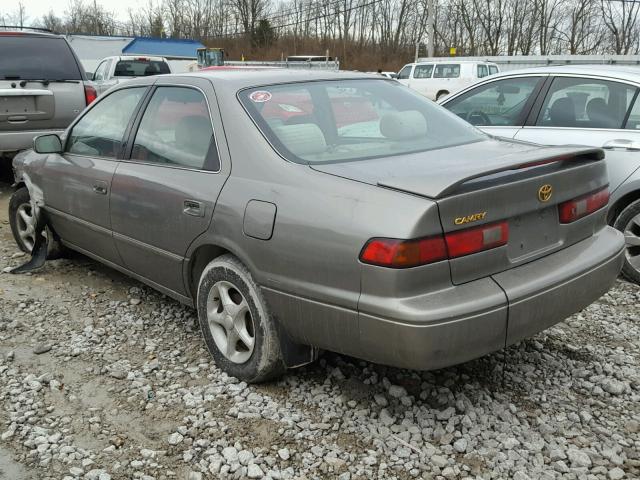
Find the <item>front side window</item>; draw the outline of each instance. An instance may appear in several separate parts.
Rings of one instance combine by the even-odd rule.
[[[432,73],[433,69],[433,65],[417,65],[415,68],[413,77],[414,79],[427,78],[431,78]]]
[[[145,111],[136,135],[131,155],[132,160],[157,164],[215,171],[219,170],[219,161],[213,140],[213,129],[205,97],[199,90],[186,87],[158,87],[154,93]]]
[[[445,104],[445,107],[463,119],[476,126],[518,126],[524,123],[525,106],[541,80],[540,77],[522,77],[496,81],[479,86]]]
[[[637,89],[629,85],[603,80],[583,78],[559,77],[554,79],[545,99],[543,106],[536,123],[537,126],[621,129],[626,115]]]
[[[499,71],[497,66],[493,65],[488,65],[489,73],[491,75],[497,74]]]
[[[433,77],[436,78],[458,78],[460,75],[460,64],[440,64],[435,66]]]
[[[103,61],[98,67],[95,72],[94,76],[94,80],[97,81],[103,80],[105,78],[105,74],[107,65],[107,61]]]
[[[412,66],[408,65],[403,68],[402,68],[398,74],[397,79],[401,80],[404,79],[409,79],[410,77]]]
[[[116,91],[101,100],[82,117],[70,132],[66,147],[66,152],[79,155],[113,158],[116,158],[121,151],[124,133],[134,111],[146,89],[142,87],[128,88]]]
[[[364,80],[324,81],[275,85],[242,90],[237,95],[249,114],[269,141],[284,158],[298,163],[309,164],[344,162],[407,154],[469,143],[484,140],[484,135],[431,101],[394,81],[381,79]]]

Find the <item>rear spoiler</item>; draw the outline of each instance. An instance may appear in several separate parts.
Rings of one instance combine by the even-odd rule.
[[[425,186],[425,177],[419,177],[412,180],[405,178],[401,182],[396,182],[393,177],[377,183],[378,186],[414,194],[425,196],[425,187],[429,187],[427,198],[439,199],[449,195],[456,191],[464,184],[472,180],[507,171],[524,169],[558,162],[577,161],[599,161],[604,159],[605,153],[601,148],[594,148],[567,146],[560,147],[543,147],[524,152],[517,161],[500,157],[491,162],[487,162],[483,165],[472,165],[472,161],[464,161],[445,170],[433,172],[428,179],[428,186]]]

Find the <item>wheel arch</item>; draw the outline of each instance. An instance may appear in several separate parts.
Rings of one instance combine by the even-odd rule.
[[[202,273],[208,264],[215,259],[225,254],[230,253],[236,256],[235,253],[224,247],[211,243],[205,243],[195,248],[189,258],[186,268],[186,275],[187,289],[195,304],[197,297],[198,284]]]
[[[613,205],[611,205],[607,214],[607,223],[612,226],[617,217],[621,214],[624,209],[634,202],[640,199],[640,189],[636,188],[636,189],[630,191],[618,199],[616,201]]]

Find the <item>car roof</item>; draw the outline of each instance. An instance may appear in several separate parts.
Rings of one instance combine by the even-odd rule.
[[[563,74],[586,75],[593,75],[612,78],[640,83],[640,66],[614,65],[595,64],[591,65],[560,65],[539,67],[523,68],[515,70],[504,71],[490,77],[491,80],[498,78],[516,75],[531,74]]]
[[[482,60],[461,60],[453,57],[450,59],[438,59],[430,60],[424,59],[417,62],[413,62],[406,65],[437,64],[441,63],[446,64],[454,63],[467,64],[471,64],[475,63],[480,64],[485,64],[498,65],[494,62]]]
[[[4,29],[0,25],[0,37],[5,36],[33,37],[56,38],[64,38],[64,36],[51,32],[40,32],[36,31]]]
[[[176,77],[186,76],[193,77],[200,77],[209,79],[217,86],[227,87],[236,91],[245,88],[275,84],[301,82],[329,80],[374,79],[385,81],[390,81],[386,77],[358,72],[320,70],[316,69],[291,69],[260,67],[255,68],[247,67],[240,68],[227,68],[200,70],[196,72],[174,75]]]

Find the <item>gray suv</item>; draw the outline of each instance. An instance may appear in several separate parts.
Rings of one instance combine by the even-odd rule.
[[[0,125],[0,158],[10,159],[18,151],[32,147],[34,137],[42,134],[53,133],[62,133],[81,111],[97,97],[93,87],[86,84],[84,72],[78,59],[64,37],[50,33],[3,30],[0,36]]]

